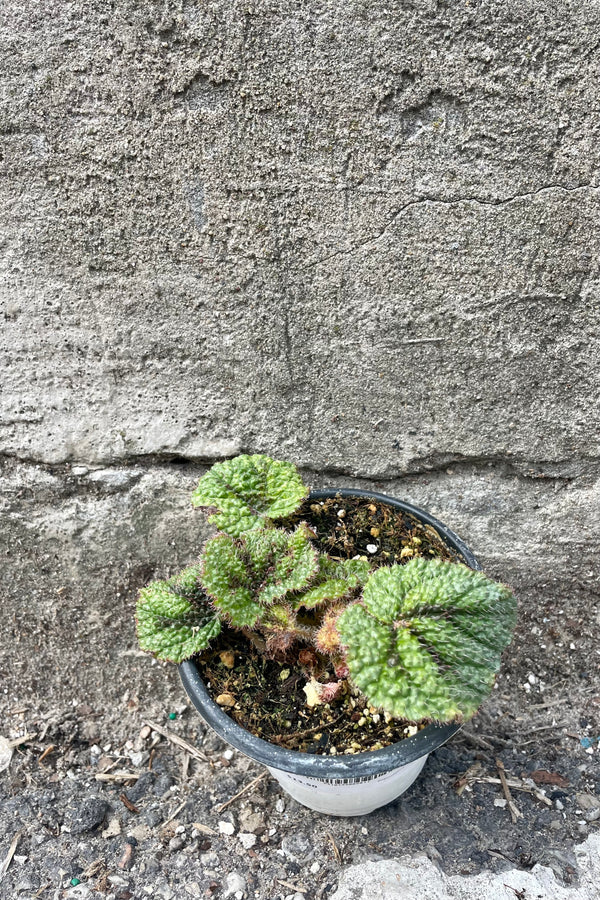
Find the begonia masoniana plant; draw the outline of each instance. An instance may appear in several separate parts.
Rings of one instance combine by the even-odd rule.
[[[284,521],[298,511],[309,492],[294,466],[259,454],[241,456],[214,465],[202,478],[192,496],[192,505],[206,509],[219,532],[205,543],[200,560],[169,580],[154,581],[141,591],[137,605],[137,632],[140,646],[160,659],[178,663],[205,650],[224,628],[241,631],[272,657],[307,648],[331,662],[334,671],[354,685],[370,704],[392,716],[413,721],[461,721],[472,716],[493,687],[502,652],[510,641],[516,618],[516,601],[507,587],[460,563],[415,557],[403,564],[375,567],[368,558],[341,560],[319,551],[306,521],[287,528]]]

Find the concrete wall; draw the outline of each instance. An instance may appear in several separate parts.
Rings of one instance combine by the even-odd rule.
[[[192,559],[205,531],[186,501],[204,463],[241,451],[268,452],[297,462],[314,482],[374,486],[422,504],[462,534],[493,573],[520,586],[525,607],[543,596],[558,604],[582,591],[591,603],[597,581],[600,515],[599,415],[600,219],[598,214],[600,6],[582,3],[325,0],[321,2],[94,0],[5,1],[0,12],[2,72],[0,191],[2,340],[0,434],[6,514],[2,525],[8,557],[1,576],[21,659],[40,646],[53,665],[40,677],[54,685],[87,677],[77,663],[91,643],[108,662],[134,652],[128,592],[154,572]],[[15,694],[25,689],[25,666],[8,657],[0,672]],[[86,687],[97,692],[98,674]]]

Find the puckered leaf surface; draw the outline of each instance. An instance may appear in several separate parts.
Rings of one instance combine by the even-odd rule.
[[[136,607],[136,623],[138,640],[142,649],[152,653],[161,659],[177,663],[189,658],[207,647],[210,641],[218,635],[221,629],[221,624],[214,610],[209,605],[198,579],[199,567],[192,566],[170,580],[153,582],[141,590]]]
[[[367,560],[334,560],[322,553],[318,561],[319,565],[317,573],[311,586],[298,597],[296,602],[297,608],[311,609],[327,600],[331,601],[343,598],[360,585],[364,585],[370,573],[370,567]]]
[[[305,588],[317,571],[317,552],[310,542],[310,530],[303,523],[292,533],[273,528],[249,531],[237,538],[222,533],[206,542],[203,557],[202,583],[218,611],[224,615],[234,627],[253,627],[271,604]]]
[[[303,484],[295,466],[290,463],[277,461],[263,454],[240,456],[214,465],[202,478],[192,496],[192,504],[196,507],[214,508],[218,512],[208,519],[225,533],[237,537],[263,524],[265,519],[271,520],[291,515],[308,495],[309,489]]]
[[[507,588],[464,566],[442,561],[417,558],[402,566],[381,567],[373,574],[365,587],[362,600],[347,607],[338,618],[336,623],[346,655],[351,678],[372,704],[383,708],[393,715],[415,721],[426,719],[449,721],[458,717],[470,717],[489,693],[500,664],[500,654],[510,641],[516,618],[516,602]]]

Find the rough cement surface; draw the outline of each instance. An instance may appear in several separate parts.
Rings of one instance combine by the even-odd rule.
[[[577,806],[578,793],[597,798],[600,725],[598,629],[600,503],[598,117],[600,7],[595,3],[326,0],[259,0],[117,0],[7,0],[0,7],[1,100],[0,105],[0,598],[0,733],[11,740],[36,733],[1,774],[1,864],[17,829],[25,832],[0,889],[12,900],[21,866],[34,870],[24,898],[50,883],[44,896],[60,897],[70,877],[105,859],[93,882],[126,899],[160,880],[165,895],[186,883],[169,853],[153,876],[151,860],[175,802],[147,801],[151,832],[127,878],[118,867],[124,847],[94,824],[86,851],[71,834],[71,808],[128,817],[117,788],[94,780],[95,740],[112,748],[115,763],[136,744],[144,716],[164,717],[186,703],[175,672],[140,655],[133,634],[133,604],[138,587],[195,559],[209,530],[189,508],[189,495],[205,463],[240,451],[269,452],[300,464],[313,485],[365,486],[413,501],[439,516],[471,545],[489,573],[513,585],[521,604],[520,625],[494,696],[474,725],[480,737],[437,753],[411,796],[376,815],[368,849],[358,823],[327,823],[341,857],[321,838],[306,897],[319,900],[335,890],[341,868],[372,853],[392,858],[433,845],[447,874],[495,870],[499,848],[511,865],[553,864],[558,878],[578,880],[573,847],[599,826]],[[259,852],[219,835],[216,868],[191,849],[198,889],[236,893],[234,874],[246,879],[247,896],[281,897],[300,872],[274,868],[286,837],[315,834],[314,816],[299,810],[276,812],[277,790],[270,781],[259,793],[278,838],[254,856],[231,856],[231,849]],[[481,782],[457,797],[453,782],[477,762],[491,778],[499,755],[514,776],[545,769],[570,783],[546,804],[522,793],[523,818],[512,824]],[[215,770],[192,766],[187,781],[163,747],[163,767],[203,817],[254,773],[235,755],[230,779],[202,794]],[[185,811],[186,847],[194,847],[194,812]],[[206,739],[185,715],[181,728],[188,740]]]
[[[396,861],[375,862],[349,868],[342,877],[337,891],[331,896],[331,900],[418,900],[425,897],[429,900],[505,900],[510,897],[534,897],[538,900],[589,900],[596,895],[600,881],[600,839],[598,835],[589,838],[577,848],[576,853],[582,874],[582,882],[578,888],[565,887],[558,883],[553,871],[546,867],[535,865],[530,873],[512,869],[497,875],[486,873],[465,878],[454,876],[447,877],[425,854],[402,858]]]
[[[380,483],[353,480],[354,485],[383,489],[434,510],[471,544],[487,570],[512,582],[521,604],[519,625],[493,695],[467,730],[431,756],[421,777],[401,799],[371,816],[348,820],[318,816],[289,800],[272,779],[266,779],[225,810],[234,820],[224,819],[218,809],[261,772],[236,752],[231,757],[190,707],[173,666],[155,663],[137,649],[132,616],[137,589],[150,577],[171,573],[195,559],[208,532],[201,514],[191,509],[189,496],[204,468],[189,464],[95,468],[39,465],[4,461],[0,529],[0,582],[7,616],[0,645],[3,735],[17,745],[9,768],[0,773],[0,862],[19,833],[18,849],[0,889],[1,899],[30,898],[40,889],[44,898],[87,897],[96,900],[138,900],[153,891],[167,900],[199,896],[225,896],[229,885],[243,877],[245,898],[284,900],[303,888],[305,900],[322,900],[332,893],[347,866],[426,850],[447,874],[463,876],[515,867],[528,871],[536,864],[550,866],[561,883],[579,885],[582,875],[574,848],[600,825],[597,564],[591,527],[556,544],[560,570],[550,570],[542,535],[553,525],[553,504],[575,504],[578,489],[569,481],[523,477],[502,466],[473,467]],[[146,720],[157,722],[199,749],[206,759],[191,759],[159,735],[141,735]],[[513,823],[497,781],[497,759],[520,787],[512,791],[520,817]],[[312,478],[313,487],[349,483],[342,475]],[[104,773],[125,772],[129,777],[115,783],[96,779]],[[543,779],[535,796],[533,774]],[[498,534],[509,553],[498,553]],[[130,845],[132,858],[120,865]]]
[[[49,900],[139,900],[148,896],[170,899],[234,897],[243,900],[325,900],[340,886],[353,884],[345,878],[346,867],[390,860],[395,870],[398,857],[424,852],[453,880],[441,884],[459,885],[464,877],[483,872],[499,877],[518,869],[516,879],[542,865],[553,871],[559,884],[579,889],[576,899],[596,900],[597,893],[587,891],[589,872],[579,845],[588,834],[598,842],[600,757],[571,741],[560,724],[541,710],[527,718],[501,695],[492,699],[470,727],[430,757],[420,778],[399,800],[367,816],[348,819],[318,815],[294,802],[252,762],[231,750],[205,726],[173,682],[169,698],[140,698],[128,690],[112,694],[112,717],[86,703],[9,708],[5,722],[17,744],[12,760],[0,777],[0,860],[5,859],[16,840],[15,854],[0,885],[1,900],[30,900],[39,895]],[[497,759],[503,761],[519,818],[512,822],[497,776]],[[116,719],[125,738],[114,741]],[[187,748],[172,743],[173,736],[187,741]]]
[[[506,459],[571,475],[590,463],[598,472],[598,378],[599,278],[598,155],[600,128],[597,105],[599,7],[596,3],[476,2],[325,0],[317,5],[291,0],[267,4],[258,0],[136,2],[7,0],[0,13],[4,79],[2,113],[3,373],[1,450],[16,457],[48,462],[113,462],[143,455],[213,459],[243,448],[277,452],[311,468],[387,477],[455,459]]]

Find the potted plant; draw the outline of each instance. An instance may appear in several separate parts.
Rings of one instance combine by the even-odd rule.
[[[508,588],[487,578],[462,540],[429,514],[392,497],[356,490],[310,492],[293,465],[261,455],[244,455],[214,465],[201,479],[192,497],[193,506],[206,509],[219,532],[205,543],[200,561],[168,580],[153,582],[141,591],[137,605],[137,634],[142,649],[179,664],[183,685],[202,716],[227,742],[268,767],[289,794],[315,810],[341,815],[364,814],[398,796],[414,781],[431,751],[445,742],[473,714],[492,689],[502,650],[509,643],[516,618],[516,603]]]

